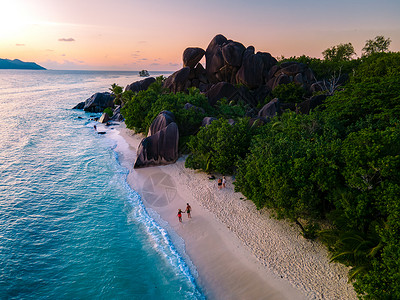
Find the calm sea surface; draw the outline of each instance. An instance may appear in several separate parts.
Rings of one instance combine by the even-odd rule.
[[[135,72],[52,71],[0,70],[0,299],[204,299],[186,262],[180,255],[168,235],[147,213],[138,194],[126,184],[127,169],[120,165],[117,153],[113,150],[116,142],[104,135],[97,135],[89,118],[94,115],[70,108],[97,92],[105,92],[114,83],[124,86],[140,79]]]

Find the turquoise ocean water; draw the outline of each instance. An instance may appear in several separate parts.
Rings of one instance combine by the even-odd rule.
[[[97,135],[93,129],[92,114],[70,109],[96,92],[107,91],[113,82],[123,86],[140,79],[135,72],[113,72],[0,70],[0,113],[1,117],[0,136],[0,299],[204,299],[203,295],[196,284],[190,264],[181,257],[164,229],[149,217],[138,194],[126,184],[127,169],[121,166],[118,155],[114,150],[116,142],[104,135]]]

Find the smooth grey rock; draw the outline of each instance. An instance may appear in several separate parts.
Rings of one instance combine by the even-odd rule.
[[[113,108],[114,104],[113,102],[115,97],[114,96],[114,95],[107,92],[103,92],[105,93],[96,93],[89,98],[85,101],[85,105],[83,109],[84,111],[95,112],[103,112],[107,107]]]
[[[189,67],[192,69],[195,67],[205,54],[205,50],[202,49],[197,47],[189,47],[191,48],[186,48],[184,52],[183,53],[183,67]]]
[[[81,102],[79,103],[74,107],[72,108],[75,109],[83,109],[85,105],[85,102]]]
[[[109,121],[110,119],[109,120],[109,115],[107,113],[103,113],[99,120],[99,123],[105,123]]]
[[[187,86],[187,82],[189,77],[190,72],[190,68],[189,67],[185,67],[175,72],[166,79],[164,83],[164,87],[169,89],[171,92],[175,93],[179,92],[183,92]]]
[[[174,163],[178,158],[178,152],[179,132],[177,124],[173,122],[166,127],[160,130],[156,133],[142,140],[138,148],[137,153],[137,158],[133,168],[139,168]]]
[[[207,97],[210,104],[210,105],[214,105],[218,102],[217,101],[223,98],[227,98],[229,100],[233,97],[234,97],[237,92],[237,89],[231,84],[227,82],[219,82],[211,87],[205,94]]]
[[[153,77],[148,77],[148,78],[138,81],[137,81],[126,86],[125,91],[129,91],[138,92],[143,90],[147,90],[150,85],[156,81],[157,80]]]
[[[205,117],[204,119],[203,117],[202,126],[205,127],[209,125],[214,121],[217,120],[216,118],[212,117]]]
[[[258,117],[267,118],[271,118],[275,116],[280,113],[280,102],[278,98],[275,98],[261,108],[261,109],[258,113]]]
[[[170,123],[175,122],[175,117],[173,113],[165,110],[165,111],[160,112],[156,118],[155,118],[150,126],[149,130],[148,135],[149,136],[153,135],[162,129],[168,126]]]

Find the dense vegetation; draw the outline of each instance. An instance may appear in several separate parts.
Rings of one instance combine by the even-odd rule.
[[[253,137],[249,152],[245,158],[238,161],[238,169],[236,177],[236,189],[252,200],[259,207],[275,208],[278,217],[290,218],[303,227],[305,234],[311,236],[317,233],[328,246],[332,254],[332,259],[352,267],[348,278],[353,280],[356,291],[367,299],[400,299],[400,134],[400,53],[373,54],[362,60],[345,88],[326,100],[323,110],[313,112],[309,115],[297,115],[293,113],[285,113],[268,124],[264,125],[258,134]],[[332,230],[315,232],[317,220],[329,219]]]
[[[122,112],[125,117],[125,122],[128,128],[134,129],[137,132],[147,134],[149,128],[153,120],[161,111],[166,110],[171,111],[175,116],[179,129],[180,136],[183,137],[194,134],[199,128],[202,122],[203,118],[213,112],[214,110],[209,104],[206,97],[199,93],[198,89],[191,89],[188,94],[182,93],[167,93],[163,90],[162,85],[163,78],[159,77],[147,90],[134,93],[130,91],[122,93],[118,86],[113,86],[113,90],[117,90],[120,92],[117,96],[124,104]],[[190,103],[198,108],[184,109],[186,103]]]
[[[192,89],[187,93],[169,94],[162,90],[160,79],[147,90],[137,93],[120,93],[119,98],[125,103],[123,111],[128,127],[146,133],[154,117],[161,111],[167,109],[175,114],[180,132],[190,153],[186,161],[187,167],[236,176],[235,189],[253,201],[258,208],[272,208],[278,218],[287,218],[299,225],[307,238],[318,238],[326,244],[332,255],[332,260],[350,266],[349,278],[360,297],[367,299],[400,299],[400,53],[387,52],[389,40],[379,36],[375,40],[367,41],[362,58],[352,59],[354,50],[350,44],[339,45],[326,50],[324,60],[306,57],[289,58],[306,64],[312,68],[318,80],[336,80],[341,74],[348,73],[347,82],[337,90],[325,91],[330,94],[323,105],[307,115],[287,111],[261,126],[257,123],[251,124],[245,116],[247,108],[244,103],[228,103],[223,99],[214,107],[209,106],[206,98],[196,90]],[[293,83],[275,90],[274,94],[296,104],[307,95]],[[206,127],[199,127],[204,116],[212,116],[218,119]],[[186,102],[201,107],[202,111],[183,108]],[[320,230],[321,221],[330,224],[328,229]]]

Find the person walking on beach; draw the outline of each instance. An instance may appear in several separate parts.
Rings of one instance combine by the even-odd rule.
[[[177,215],[180,223],[181,221],[182,223],[182,210],[180,209],[178,209],[178,214]]]
[[[218,189],[221,189],[222,187],[222,180],[220,177],[218,180]]]
[[[222,187],[225,188],[226,186],[226,180],[225,176],[223,176],[222,183]]]
[[[188,216],[188,218],[191,218],[191,205],[190,207],[189,203],[187,203],[186,212]]]

